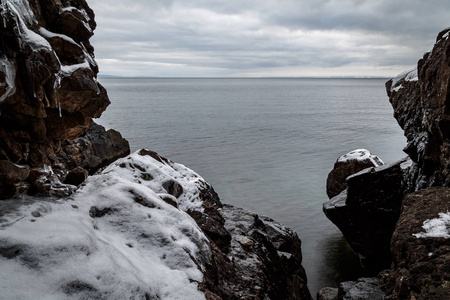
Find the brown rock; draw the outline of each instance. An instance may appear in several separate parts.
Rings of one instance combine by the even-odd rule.
[[[387,92],[394,110],[394,116],[404,131],[408,144],[404,150],[418,166],[416,177],[416,189],[439,185],[450,186],[450,111],[449,107],[450,91],[448,83],[450,79],[450,42],[448,38],[449,28],[439,33],[432,51],[425,54],[418,63],[417,70],[402,73],[386,83]]]
[[[106,91],[96,80],[98,68],[94,60],[93,49],[89,42],[95,28],[94,14],[84,0],[74,0],[72,1],[28,1],[32,12],[27,18],[16,15],[23,12],[5,8],[0,17],[3,28],[0,33],[2,40],[0,71],[0,126],[2,139],[0,141],[0,158],[33,166],[40,166],[56,163],[54,152],[59,150],[58,140],[73,139],[81,135],[90,126],[91,118],[100,116],[109,103]],[[34,32],[35,38],[31,39],[27,38],[21,26],[26,26],[28,30]],[[20,25],[19,20],[25,20]]]
[[[0,160],[0,178],[2,183],[11,184],[16,184],[24,180],[29,176],[30,170],[28,166],[21,166],[11,163],[10,161]]]
[[[106,131],[104,127],[92,122],[90,127],[82,136],[72,140],[63,141],[61,149],[57,154],[58,160],[65,165],[69,170],[80,166],[87,170],[91,175],[99,169],[111,163],[117,159],[125,156],[130,153],[129,143],[116,131],[111,129]]]
[[[392,261],[392,268],[387,281],[387,291],[398,299],[450,299],[450,243],[448,226],[443,225],[441,232],[447,233],[447,237],[437,237],[427,236],[424,227],[424,221],[439,218],[441,213],[448,213],[448,203],[450,203],[450,188],[442,187],[433,187],[408,195],[404,198],[402,212],[391,241]]]
[[[81,184],[87,178],[89,174],[88,171],[79,166],[69,171],[63,183],[77,186]]]
[[[346,189],[346,178],[351,175],[356,173],[364,169],[372,167],[376,167],[382,165],[383,163],[379,157],[371,154],[368,150],[362,149],[358,149],[350,152],[338,158],[336,162],[332,171],[328,174],[327,183],[327,194],[330,199],[339,194]]]

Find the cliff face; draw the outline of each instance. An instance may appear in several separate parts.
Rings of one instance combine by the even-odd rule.
[[[93,12],[84,0],[66,1],[47,1],[8,0],[2,2],[2,11],[0,15],[0,35],[3,42],[0,51],[0,78],[2,82],[0,101],[0,137],[0,159],[37,167],[57,162],[54,153],[59,150],[61,141],[78,137],[90,126],[92,118],[99,117],[109,104],[106,90],[95,80],[98,69],[89,40],[96,26]]]
[[[92,118],[98,118],[110,103],[106,91],[96,80],[98,68],[94,58],[93,49],[89,41],[96,26],[93,12],[84,0],[50,1],[7,0],[1,2],[0,25],[0,35],[2,42],[0,50],[0,159],[5,167],[0,169],[2,177],[9,172],[18,173],[13,163],[18,164],[27,170],[49,166],[53,167],[54,175],[38,171],[40,179],[31,177],[27,173],[8,181],[0,180],[0,199],[9,197],[18,192],[45,193],[50,191],[50,187],[42,187],[41,183],[53,176],[52,181],[65,181],[72,184],[79,184],[86,176],[86,171],[91,172],[122,156],[129,154],[129,145],[116,131],[105,132],[90,139],[97,130],[95,125],[91,129]],[[80,159],[76,149],[82,141],[84,157],[77,165],[67,164],[68,161]],[[78,170],[78,179],[71,179],[76,171],[71,170],[83,164],[86,169]],[[83,140],[74,140],[84,134],[89,127],[91,133]],[[106,145],[115,144],[119,147],[102,147],[109,150],[101,150],[98,144]],[[71,143],[75,147],[61,147],[61,143],[65,146]],[[68,193],[60,191],[61,196]],[[84,151],[92,147],[92,151]],[[70,187],[63,190],[71,191]]]
[[[431,186],[450,186],[450,90],[450,50],[449,33],[450,29],[446,29],[438,35],[432,51],[425,54],[417,65],[417,69],[400,74],[386,83],[386,87],[389,99],[394,109],[394,115],[407,138],[407,145],[404,150],[417,165],[413,177],[416,190]]]

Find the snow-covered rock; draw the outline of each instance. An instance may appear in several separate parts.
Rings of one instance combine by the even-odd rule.
[[[97,175],[90,176],[73,195],[61,198],[42,198],[26,196],[0,201],[0,295],[6,299],[229,299],[251,296],[255,299],[311,299],[306,283],[306,275],[301,263],[301,242],[296,233],[271,219],[230,206],[223,206],[211,186],[199,175],[183,165],[171,161],[149,150],[142,149],[113,163]]]
[[[58,200],[42,198],[11,199],[0,203],[2,213],[0,227],[0,291],[4,299],[96,299],[201,299],[205,297],[197,289],[197,284],[203,280],[203,272],[212,258],[208,240],[196,223],[187,213],[167,202],[167,198],[174,201],[182,208],[201,209],[198,185],[203,181],[201,177],[179,164],[168,165],[149,156],[135,153],[110,166],[99,175],[89,177],[81,188],[71,197]],[[171,184],[182,186],[181,194],[165,189]],[[21,205],[18,209],[9,211],[11,207]]]
[[[357,149],[350,152],[339,157],[335,163],[333,168],[328,175],[326,184],[327,190],[327,194],[330,199],[335,196],[341,193],[346,187],[346,179],[347,177],[360,171],[367,168],[380,166],[384,164],[382,160],[378,156],[371,154],[369,150],[363,149]]]

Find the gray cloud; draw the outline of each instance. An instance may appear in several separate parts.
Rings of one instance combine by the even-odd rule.
[[[95,12],[98,26],[92,41],[102,73],[130,76],[315,76],[357,75],[393,76],[404,69],[412,67],[425,51],[430,50],[438,32],[448,26],[450,16],[447,1],[391,0],[358,1],[354,0],[239,0],[217,1],[205,0],[141,0],[127,1],[87,0]]]

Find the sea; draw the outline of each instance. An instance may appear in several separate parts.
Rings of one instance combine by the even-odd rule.
[[[402,150],[406,143],[403,132],[393,117],[393,111],[386,93],[384,84],[389,79],[245,78],[99,78],[99,82],[107,89],[111,104],[97,122],[105,127],[117,129],[130,143],[132,151],[142,148],[150,149],[176,162],[181,163],[196,171],[213,186],[223,203],[231,204],[274,219],[295,230],[302,241],[303,263],[307,273],[309,289],[314,297],[320,288],[327,286],[337,287],[338,282],[355,279],[366,274],[359,266],[358,259],[349,248],[337,227],[326,218],[321,207],[328,199],[326,192],[326,179],[338,157],[352,150],[364,148],[379,156],[386,163],[396,161],[406,156]]]

